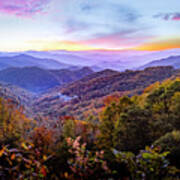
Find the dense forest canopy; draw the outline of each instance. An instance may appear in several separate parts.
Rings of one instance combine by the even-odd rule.
[[[10,101],[1,99],[0,104],[1,143],[0,158],[1,165],[0,170],[1,176],[5,179],[87,179],[95,178],[98,179],[144,179],[148,180],[171,179],[178,179],[180,171],[180,145],[180,126],[179,124],[180,114],[179,110],[180,106],[180,78],[172,80],[166,80],[161,83],[157,82],[144,89],[141,95],[115,97],[111,96],[107,100],[106,105],[102,110],[97,119],[91,116],[81,121],[76,119],[72,116],[61,116],[53,126],[48,124],[38,123],[34,120],[26,118],[21,107]]]

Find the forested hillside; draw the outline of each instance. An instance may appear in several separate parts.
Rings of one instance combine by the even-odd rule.
[[[9,99],[10,100],[16,104],[27,106],[27,104],[28,104],[33,100],[34,94],[30,93],[30,92],[23,89],[16,87],[18,86],[13,86],[13,85],[1,82],[0,83],[0,97],[7,100]]]
[[[180,145],[180,128],[179,124],[180,115],[179,111],[180,105],[180,79],[177,78],[173,80],[166,80],[161,83],[156,82],[145,89],[141,95],[135,95],[130,97],[126,96],[111,98],[106,102],[106,106],[102,109],[96,121],[93,121],[93,117],[80,121],[72,116],[62,116],[56,121],[48,121],[48,119],[41,120],[42,122],[37,124],[37,121],[29,120],[23,113],[23,109],[9,101],[1,99],[0,104],[1,117],[0,120],[1,127],[0,140],[0,161],[2,165],[0,168],[1,177],[5,179],[52,179],[83,180],[95,178],[96,179],[111,179],[156,180],[163,179],[172,180],[180,178]]]
[[[111,95],[120,96],[124,94],[131,96],[135,94],[139,94],[143,92],[144,88],[157,81],[162,81],[173,76],[176,76],[178,72],[168,65],[167,67],[156,67],[148,68],[142,71],[132,71],[120,72],[109,70],[105,70],[100,72],[94,73],[79,80],[69,84],[63,88],[63,87],[58,88],[58,87],[36,100],[33,107],[35,112],[40,112],[46,116],[58,118],[59,116],[66,115],[71,115],[75,116],[80,119],[83,119],[87,115],[91,113],[97,115],[99,111],[104,105],[104,101],[106,97]],[[64,101],[63,95],[68,98],[68,101]]]

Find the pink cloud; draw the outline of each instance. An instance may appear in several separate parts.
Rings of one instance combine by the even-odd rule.
[[[93,39],[86,40],[84,41],[79,41],[83,44],[90,45],[99,45],[107,47],[119,48],[124,47],[133,47],[145,42],[145,41],[154,38],[151,36],[146,36],[146,37],[142,35],[137,37],[137,36],[131,37],[127,35],[127,36],[122,33],[116,33],[114,34],[113,34],[97,38]]]
[[[0,12],[1,12],[9,14],[13,14],[17,16],[31,16],[37,13],[38,13],[42,12],[44,7],[50,0],[0,0]]]
[[[180,13],[160,13],[162,14],[158,14],[153,17],[156,18],[162,18],[164,20],[168,21],[169,20],[176,21],[180,21]]]
[[[180,21],[180,13],[177,14],[172,17],[172,20],[176,21]]]

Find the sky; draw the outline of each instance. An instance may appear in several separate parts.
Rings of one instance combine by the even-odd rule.
[[[149,1],[143,0],[0,0],[0,51],[15,51],[38,50],[93,50],[99,49],[104,50],[113,50],[132,49],[144,51],[154,51],[168,49],[180,48],[180,4],[179,0],[153,0]]]

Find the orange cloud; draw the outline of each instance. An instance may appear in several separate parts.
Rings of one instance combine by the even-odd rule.
[[[164,50],[171,49],[180,48],[180,38],[177,39],[165,40],[158,41],[147,43],[144,44],[133,49],[139,50],[143,50],[152,51]]]

